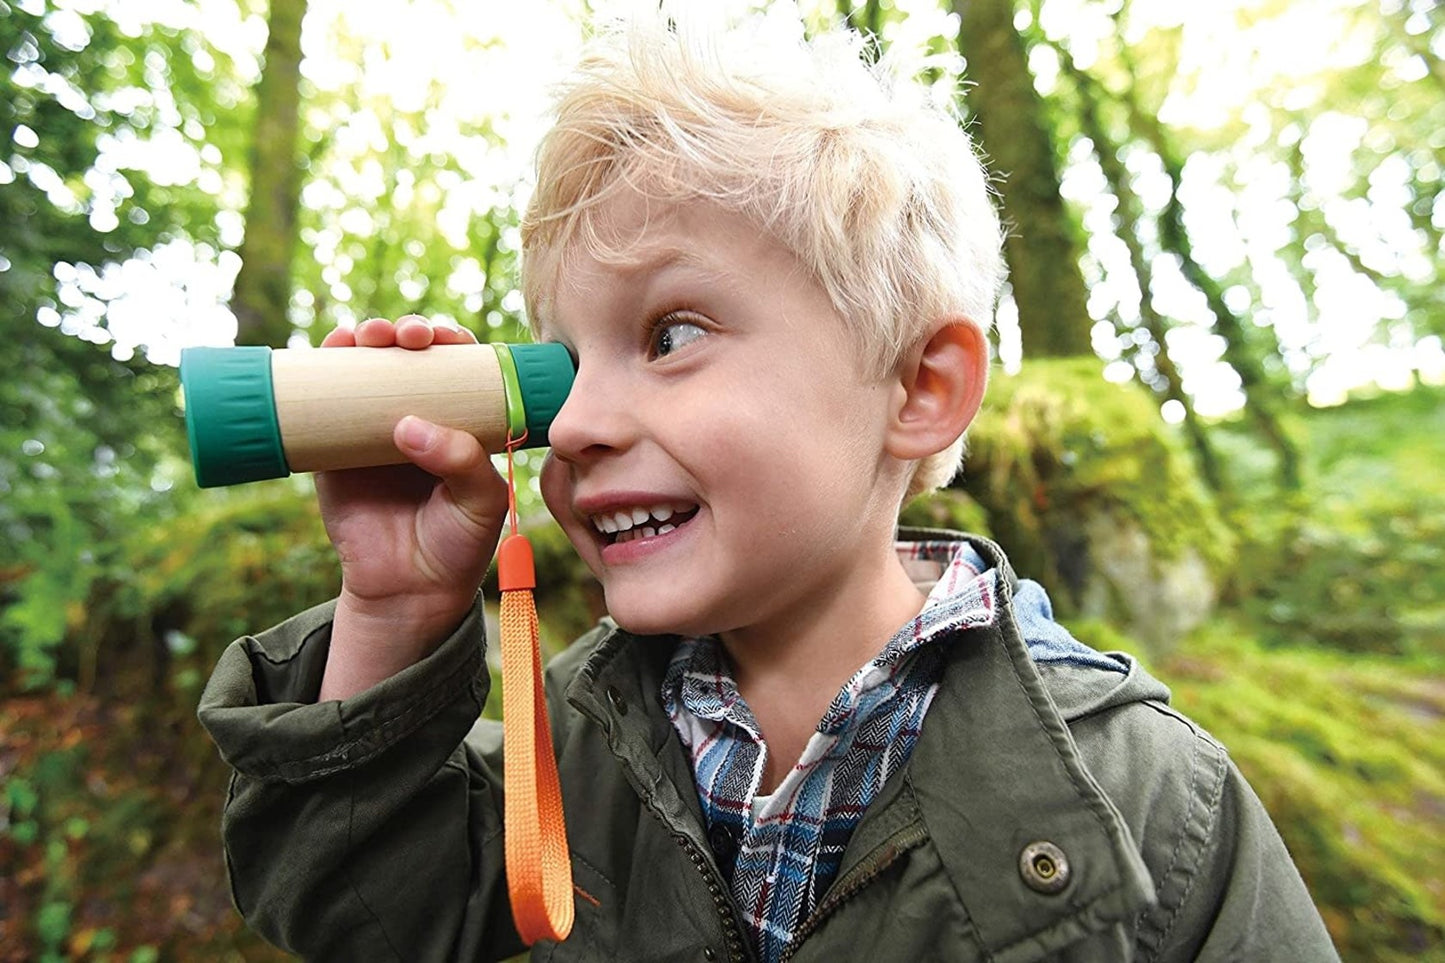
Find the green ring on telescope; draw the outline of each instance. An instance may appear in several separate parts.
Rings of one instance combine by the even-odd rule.
[[[527,433],[527,421],[525,413],[525,404],[514,359],[509,345],[501,343],[492,343],[499,363],[506,404],[506,416],[508,427],[508,443],[516,442],[521,443]]]
[[[189,347],[181,352],[180,373],[191,459],[198,485],[204,489],[288,476],[290,472],[284,455],[273,395],[270,348],[263,346]]]

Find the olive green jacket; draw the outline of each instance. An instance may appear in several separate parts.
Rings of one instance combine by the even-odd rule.
[[[948,644],[944,676],[912,756],[870,805],[848,845],[838,876],[798,933],[790,955],[800,961],[976,961],[1335,960],[1335,951],[1289,855],[1259,801],[1216,741],[1167,705],[1168,691],[1128,658],[1127,674],[1031,660],[1012,616],[1012,573],[996,546],[974,543],[1001,571],[997,624],[964,632]],[[321,606],[227,648],[202,698],[200,717],[234,771],[224,815],[225,849],[235,903],[266,938],[312,960],[432,961],[504,958],[522,950],[512,926],[503,868],[500,726],[477,718],[489,692],[480,608],[431,657],[350,700],[315,704],[330,633],[330,606]],[[707,839],[688,758],[659,700],[671,647],[664,638],[638,638],[604,624],[557,657],[548,668],[548,690],[577,892],[575,928],[566,942],[534,947],[533,960],[752,960],[753,954]]]

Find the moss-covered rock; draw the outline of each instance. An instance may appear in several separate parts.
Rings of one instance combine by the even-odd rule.
[[[1153,398],[1138,385],[1105,382],[1092,358],[1030,361],[1017,376],[996,377],[970,438],[971,451],[961,485],[984,509],[990,530],[1008,552],[1019,575],[1041,580],[1064,615],[1109,619],[1152,648],[1167,649],[1212,611],[1222,575],[1233,554],[1234,541],[1179,441],[1163,421]]]

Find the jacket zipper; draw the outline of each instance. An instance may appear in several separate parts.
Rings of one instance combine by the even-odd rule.
[[[723,925],[729,963],[748,963],[747,951],[732,910],[730,898],[699,848],[685,834],[674,834],[674,838],[704,878],[719,918]]]
[[[915,824],[894,835],[880,851],[854,868],[835,883],[798,930],[794,933],[780,961],[790,960],[809,935],[816,930],[831,913],[864,888],[907,851],[926,840],[926,832],[921,825]]]
[[[701,850],[686,834],[672,830],[671,821],[661,810],[653,798],[634,786],[642,803],[669,832],[688,857],[705,881],[719,919],[723,926],[728,963],[751,963],[751,958],[731,905],[731,898]],[[611,743],[613,722],[605,712],[599,712],[591,706],[580,702],[574,704],[578,710],[598,724],[608,735]],[[630,762],[613,746],[613,752],[624,766],[631,767]]]

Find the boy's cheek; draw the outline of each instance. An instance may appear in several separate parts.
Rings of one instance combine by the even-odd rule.
[[[591,550],[594,546],[589,524],[579,520],[572,511],[572,486],[569,468],[561,462],[549,451],[545,456],[539,480],[542,496],[547,508],[582,557],[590,563]]]
[[[544,502],[550,513],[566,529],[572,519],[571,507],[571,488],[568,469],[548,450],[545,456],[539,478],[539,483]]]

